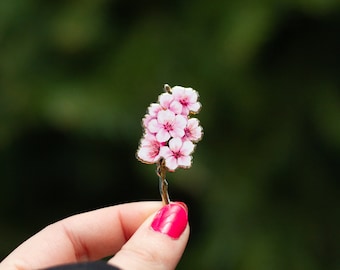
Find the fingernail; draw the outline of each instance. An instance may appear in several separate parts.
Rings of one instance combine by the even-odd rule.
[[[183,203],[170,203],[159,210],[152,222],[151,226],[153,230],[167,235],[175,239],[179,238],[187,226],[188,220],[187,206]]]

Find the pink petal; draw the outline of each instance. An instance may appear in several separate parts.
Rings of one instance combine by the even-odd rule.
[[[198,127],[199,123],[199,120],[196,118],[192,118],[188,119],[187,123],[187,127],[191,129],[194,128]]]
[[[156,138],[158,142],[167,142],[165,141],[169,140],[170,136],[169,132],[162,128],[163,129],[160,129],[156,135]]]
[[[191,154],[194,150],[195,145],[190,141],[184,141],[182,144],[181,150],[180,150],[182,155],[187,156]]]
[[[146,128],[147,128],[147,127],[149,123],[152,119],[155,119],[155,117],[148,114],[146,114],[142,121],[143,127]]]
[[[141,147],[138,149],[137,156],[142,162],[147,163],[154,163],[154,157],[153,159],[150,155],[149,147]]]
[[[175,115],[172,111],[168,110],[163,110],[159,112],[157,116],[157,119],[160,124],[165,124],[170,122],[171,124],[174,121]]]
[[[184,129],[178,128],[174,128],[173,130],[169,132],[172,137],[175,138],[182,138],[185,134],[185,133]]]
[[[191,112],[196,113],[198,113],[201,107],[201,103],[197,102],[194,103],[189,105],[188,108]]]
[[[187,106],[183,106],[182,110],[181,115],[188,116],[190,112],[189,108]]]
[[[186,88],[186,92],[185,90],[186,94],[185,92],[187,98],[190,103],[194,103],[197,102],[198,97],[198,93],[194,90],[191,88]]]
[[[159,125],[158,121],[155,119],[151,119],[153,120],[149,121],[146,127],[151,133],[156,133],[161,129],[161,125]]]
[[[177,160],[177,162],[180,167],[189,168],[191,165],[192,157],[190,156],[181,156],[183,157],[179,157]]]
[[[176,114],[180,114],[182,111],[182,104],[177,101],[172,101],[169,107],[170,110]]]
[[[164,158],[167,158],[173,155],[173,153],[168,146],[164,146],[160,148],[160,156]]]
[[[158,144],[158,143],[154,134],[149,133],[145,133],[145,134],[141,141],[141,146],[151,146],[155,144],[155,143]]]
[[[154,135],[150,133],[146,133],[144,136],[145,140],[152,141],[156,141],[156,139],[155,135]]]
[[[203,127],[199,126],[199,122],[198,119],[194,118],[190,118],[188,121],[187,127],[185,129],[185,137],[189,140],[194,141],[196,142],[200,140],[202,136],[202,128]]]
[[[140,145],[142,147],[144,147],[149,145],[151,143],[149,141],[143,138],[142,140],[141,138]]]
[[[174,126],[176,126],[176,127],[184,129],[186,127],[187,123],[187,118],[182,115],[176,115],[174,121]]]
[[[170,104],[173,100],[173,96],[171,94],[167,93],[164,93],[159,96],[159,102],[163,109],[168,109],[170,106]]]
[[[148,108],[148,114],[149,114],[154,117],[156,117],[158,112],[163,109],[162,108],[160,105],[161,104],[156,103],[152,103]]]
[[[181,139],[179,138],[174,138],[169,141],[169,147],[172,152],[177,153],[179,152],[182,146],[182,144],[183,144]]]
[[[177,160],[177,159],[172,156],[169,157],[165,159],[165,164],[167,168],[171,171],[173,171],[178,167]]]
[[[175,117],[175,121],[174,121],[172,129],[170,132],[171,136],[174,137],[183,137],[185,134],[185,128],[187,124],[187,118],[181,115],[176,115]]]
[[[182,97],[185,93],[185,88],[181,86],[175,86],[173,87],[172,88],[172,93],[175,99],[177,100]]]
[[[198,127],[194,129],[191,131],[191,135],[192,139],[190,140],[197,142],[201,139],[203,134],[202,129],[201,125],[200,127],[199,125]]]

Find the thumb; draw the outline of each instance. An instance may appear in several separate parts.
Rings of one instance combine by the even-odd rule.
[[[187,207],[184,203],[177,203],[179,202],[167,204],[156,213],[152,215],[143,223],[129,240],[125,244],[122,248],[114,257],[110,259],[108,263],[126,270],[134,269],[139,270],[147,269],[150,270],[162,269],[166,270],[175,269],[183,253],[189,237],[189,231]]]

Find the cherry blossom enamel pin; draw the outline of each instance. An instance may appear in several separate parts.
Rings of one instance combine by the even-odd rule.
[[[148,107],[147,112],[142,122],[144,133],[137,151],[137,159],[144,163],[151,164],[157,164],[157,174],[159,177],[159,185],[161,197],[164,204],[169,204],[168,185],[166,178],[166,171],[173,172],[178,168],[190,168],[192,163],[192,155],[195,148],[195,144],[202,139],[203,131],[198,119],[191,116],[197,114],[201,108],[201,104],[198,100],[199,96],[197,92],[193,89],[175,85],[172,89],[169,85],[164,84],[164,93],[159,95],[157,103],[153,103]]]

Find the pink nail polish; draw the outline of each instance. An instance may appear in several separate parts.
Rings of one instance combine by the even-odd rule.
[[[159,210],[154,219],[151,225],[152,229],[156,231],[167,235],[175,239],[179,238],[187,226],[188,220],[187,208],[182,205],[186,205],[182,203],[170,203]]]

